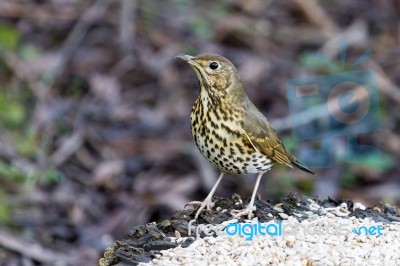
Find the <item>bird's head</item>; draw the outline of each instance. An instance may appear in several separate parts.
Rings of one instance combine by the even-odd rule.
[[[229,60],[219,55],[206,53],[195,56],[183,55],[184,54],[176,56],[192,66],[199,80],[201,88],[205,88],[207,92],[215,96],[222,97],[229,95],[243,94],[243,87],[236,68]]]

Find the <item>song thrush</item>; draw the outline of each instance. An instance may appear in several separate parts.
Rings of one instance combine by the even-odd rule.
[[[213,206],[212,197],[217,187],[225,173],[258,173],[257,178],[250,202],[245,209],[231,212],[235,216],[248,215],[250,219],[255,208],[254,203],[256,194],[262,175],[272,167],[274,163],[280,163],[291,167],[294,166],[309,173],[313,173],[291,154],[287,150],[275,131],[261,112],[255,107],[246,94],[237,70],[229,60],[219,55],[211,54],[201,54],[195,57],[187,55],[176,56],[191,65],[195,72],[200,84],[200,95],[193,105],[191,113],[191,132],[197,146],[204,157],[222,171],[219,178],[205,200],[201,202],[192,202],[188,204],[200,204],[195,217],[196,219],[205,207],[209,210]]]

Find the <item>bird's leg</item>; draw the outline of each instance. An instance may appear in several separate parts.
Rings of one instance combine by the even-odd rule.
[[[232,210],[231,213],[235,218],[238,218],[245,215],[248,215],[248,219],[251,219],[254,210],[255,211],[256,210],[256,206],[254,204],[255,198],[262,176],[264,173],[263,172],[259,172],[257,176],[256,184],[255,185],[250,202],[246,207],[245,209],[241,210]]]
[[[195,219],[197,219],[199,215],[204,208],[207,208],[207,210],[211,210],[211,209],[214,205],[214,203],[212,201],[212,197],[215,192],[215,191],[218,186],[224,175],[224,171],[223,173],[222,171],[218,179],[210,192],[206,198],[203,202],[197,201],[190,202],[186,205],[200,205],[200,206],[197,211],[195,217]]]

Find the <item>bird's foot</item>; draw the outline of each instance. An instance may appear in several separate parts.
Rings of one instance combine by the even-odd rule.
[[[214,202],[212,202],[210,198],[206,198],[205,200],[201,202],[202,201],[193,201],[186,204],[187,205],[192,205],[192,206],[196,205],[200,205],[196,213],[195,218],[196,219],[197,219],[202,210],[205,208],[209,211],[215,206]]]
[[[231,211],[231,215],[235,218],[240,218],[242,216],[248,215],[248,219],[251,219],[252,215],[253,217],[253,213],[256,209],[256,206],[252,205],[248,204],[245,209],[239,210],[233,210]]]

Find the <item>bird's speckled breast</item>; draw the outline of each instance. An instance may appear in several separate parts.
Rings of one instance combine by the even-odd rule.
[[[192,135],[202,155],[222,171],[233,173],[255,173],[268,171],[272,165],[270,159],[264,154],[255,149],[247,138],[240,125],[242,115],[241,110],[232,108],[222,107],[216,104],[213,104],[207,96],[203,92],[197,100],[192,107],[191,118],[191,127]]]

